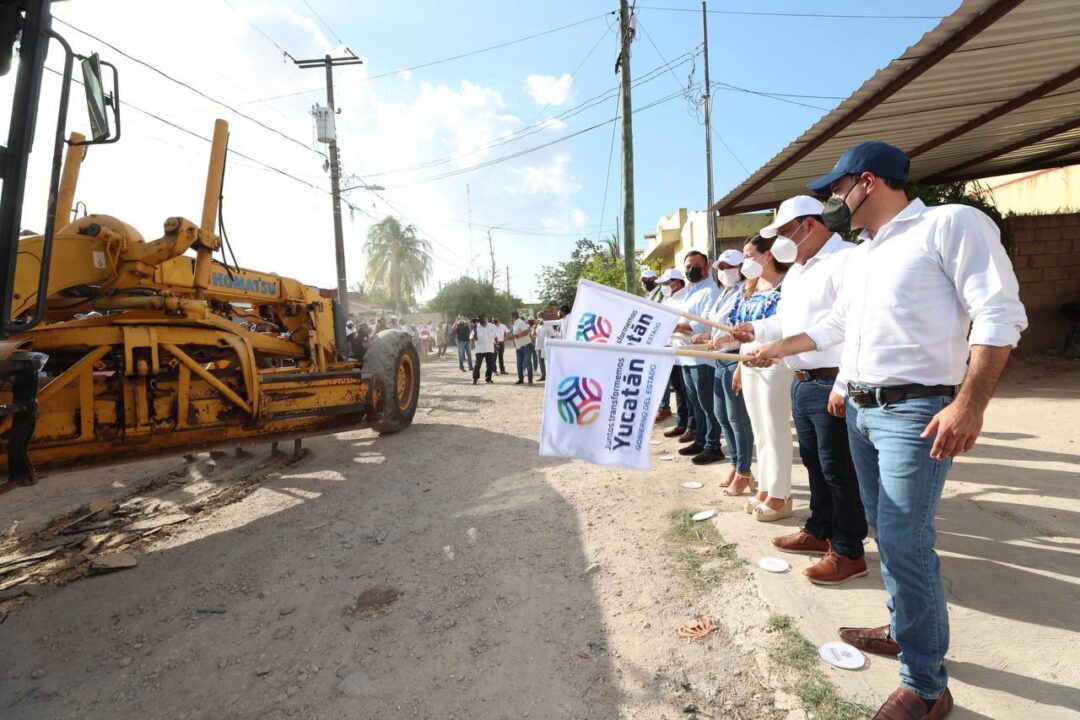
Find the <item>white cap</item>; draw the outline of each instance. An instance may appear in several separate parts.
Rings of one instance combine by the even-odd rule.
[[[772,238],[776,236],[778,228],[799,217],[817,215],[821,215],[824,206],[821,201],[813,197],[805,195],[799,195],[783,201],[778,208],[774,222],[762,228],[758,233],[764,238]]]
[[[656,272],[647,266],[641,269],[640,278],[645,279],[655,279],[657,276]]]
[[[671,268],[662,273],[657,280],[658,284],[665,284],[676,280],[685,282],[685,276],[678,268]]]
[[[734,249],[727,249],[722,252],[717,260],[713,264],[712,268],[718,268],[721,263],[727,264],[734,267],[737,267],[741,265],[745,259],[743,253]]]

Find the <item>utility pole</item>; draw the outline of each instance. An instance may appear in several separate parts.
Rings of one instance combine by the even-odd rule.
[[[633,268],[635,245],[632,112],[630,52],[630,45],[636,30],[636,19],[631,16],[628,6],[628,0],[620,0],[620,54],[617,66],[621,74],[622,153],[623,161],[623,229],[625,286],[626,292],[634,292],[635,281]]]
[[[711,91],[709,66],[707,16],[706,1],[702,0],[702,15],[704,46],[704,77],[705,89],[703,99],[704,105],[707,194],[707,205],[706,214],[708,239],[713,261],[719,256],[718,239],[716,235],[716,226],[713,209],[714,197],[712,152],[711,129]]]
[[[361,64],[362,60],[348,51],[351,55],[335,58],[327,54],[323,59],[293,60],[300,69],[313,69],[324,66],[326,77],[328,114],[324,136],[329,148],[336,263],[337,269],[337,286],[339,303],[346,317],[348,316],[348,294],[342,220],[341,213],[339,152],[334,127],[334,118],[336,111],[333,88],[333,74],[332,70],[335,65],[352,65]],[[343,333],[338,333],[338,350],[344,354],[348,353],[347,342]]]
[[[511,292],[510,287],[510,280],[509,265],[506,268],[506,277],[507,295],[509,296]]]
[[[492,240],[491,229],[487,229],[487,235],[489,246],[489,251],[491,259],[491,283],[494,288],[497,274]]]

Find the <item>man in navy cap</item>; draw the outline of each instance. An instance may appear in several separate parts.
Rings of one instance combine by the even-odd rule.
[[[952,458],[971,449],[981,429],[984,412],[1011,351],[1028,323],[1018,296],[1018,283],[993,220],[975,208],[961,205],[928,206],[905,195],[910,162],[902,150],[882,142],[868,142],[847,150],[830,173],[808,185],[817,194],[830,196],[822,212],[823,222],[835,233],[861,227],[861,245],[850,251],[839,296],[830,317],[807,331],[759,348],[756,362],[765,364],[792,354],[825,349],[843,342],[840,374],[848,380],[846,411],[849,440],[869,525],[875,531],[891,624],[877,628],[840,628],[840,638],[866,651],[899,655],[901,685],[874,716],[877,720],[937,720],[949,714],[953,704],[943,660],[950,641],[945,589],[935,548],[935,515]]]

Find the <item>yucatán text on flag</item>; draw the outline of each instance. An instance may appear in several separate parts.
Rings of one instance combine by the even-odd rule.
[[[672,349],[550,340],[547,346],[548,381],[546,386],[540,455],[577,458],[603,465],[617,465],[630,468],[647,469],[651,468],[651,437],[659,396],[666,386],[674,359]]]
[[[580,279],[577,286],[574,307],[563,323],[568,330],[564,337],[568,340],[590,343],[656,347],[667,345],[676,326],[681,320],[681,314],[670,307],[585,279]]]

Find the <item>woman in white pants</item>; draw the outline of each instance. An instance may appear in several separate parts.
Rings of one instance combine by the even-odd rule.
[[[767,368],[756,368],[740,365],[733,379],[734,390],[743,392],[754,436],[758,467],[759,493],[746,504],[746,511],[753,514],[758,521],[771,522],[792,516],[791,479],[793,448],[790,434],[792,370],[782,362]],[[781,297],[781,287],[785,273],[791,265],[776,262],[770,251],[774,239],[766,239],[756,235],[750,238],[744,247],[743,274],[748,278],[743,296],[732,311],[729,321],[730,325],[764,319],[776,313]],[[750,354],[760,343],[746,343],[741,346],[742,354]]]

